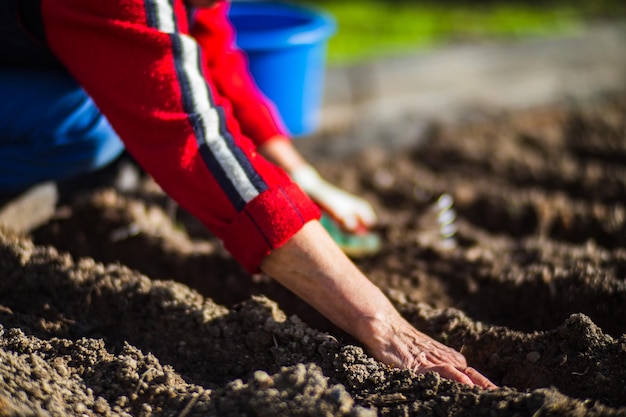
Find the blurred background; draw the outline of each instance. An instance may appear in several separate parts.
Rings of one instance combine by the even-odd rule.
[[[566,1],[513,0],[507,1],[485,0],[283,0],[288,4],[299,6],[331,16],[336,25],[316,41],[324,47],[324,57],[298,59],[310,68],[313,61],[325,67],[314,77],[304,76],[287,86],[287,79],[305,71],[295,68],[296,59],[277,58],[273,68],[262,71],[267,80],[256,77],[263,90],[276,102],[289,127],[296,137],[332,134],[332,141],[323,141],[321,146],[327,154],[341,155],[341,147],[352,150],[355,145],[366,147],[383,140],[386,147],[411,143],[433,123],[457,121],[481,115],[536,106],[584,100],[608,93],[623,92],[626,87],[626,0],[574,0]],[[282,24],[273,23],[265,16],[244,20],[242,26],[261,26],[266,30],[281,32]],[[254,44],[261,39],[260,32],[252,31],[247,39]],[[243,4],[264,3],[259,0],[239,0]],[[254,51],[248,50],[251,63],[255,63]],[[268,52],[262,47],[259,55],[265,58]]]
[[[622,0],[580,0],[558,1],[522,0],[501,1],[495,0],[476,0],[470,1],[448,0],[432,1],[416,0],[293,0],[291,2],[325,9],[337,19],[339,29],[329,42],[328,57],[330,65],[357,62],[386,55],[399,54],[420,49],[434,48],[445,44],[526,38],[559,36],[583,30],[589,26],[624,20],[626,16],[626,3]]]

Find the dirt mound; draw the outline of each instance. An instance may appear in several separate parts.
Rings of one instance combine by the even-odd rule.
[[[385,248],[379,255],[356,261],[361,269],[387,293],[405,317],[422,331],[464,353],[470,363],[504,388],[489,392],[456,384],[431,373],[419,376],[376,363],[351,339],[266,276],[247,276],[223,249],[219,242],[182,211],[173,214],[172,205],[150,181],[133,195],[99,189],[58,210],[55,217],[26,237],[0,230],[0,380],[0,415],[175,415],[442,416],[626,416],[626,106],[626,99],[618,97],[577,106],[539,109],[475,120],[462,126],[437,126],[425,144],[404,150],[372,149],[341,161],[316,161],[319,168],[328,179],[371,200],[379,212]],[[445,192],[454,198],[457,217],[455,246],[441,244],[431,202]]]

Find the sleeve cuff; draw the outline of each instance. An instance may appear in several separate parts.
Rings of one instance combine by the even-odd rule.
[[[259,273],[259,267],[264,257],[283,245],[309,221],[319,219],[321,214],[317,206],[294,182],[289,184],[268,190],[249,202],[244,209],[238,215],[228,229],[224,243],[226,248],[249,273]]]

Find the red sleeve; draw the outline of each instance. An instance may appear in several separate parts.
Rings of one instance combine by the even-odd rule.
[[[226,247],[247,270],[255,273],[264,256],[283,244],[307,222],[319,217],[319,210],[301,190],[289,180],[288,176],[256,153],[254,144],[242,135],[226,101],[213,88],[210,77],[203,75],[201,53],[197,43],[187,34],[186,12],[181,0],[43,0],[42,5],[43,18],[50,47],[91,96],[123,140],[127,149],[167,192],[184,208],[200,219],[210,230],[223,240]]]
[[[262,94],[249,72],[247,59],[244,53],[234,46],[234,30],[227,17],[228,3],[224,2],[214,7],[199,9],[195,12],[195,18],[191,28],[191,34],[198,42],[205,51],[212,51],[205,56],[206,67],[212,78],[218,91],[229,100],[233,107],[234,112],[244,134],[249,137],[258,145],[277,135],[288,136],[287,130],[274,104]]]

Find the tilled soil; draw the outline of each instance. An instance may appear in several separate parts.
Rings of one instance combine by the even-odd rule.
[[[333,182],[370,200],[378,210],[384,247],[380,254],[355,261],[374,282],[383,289],[410,322],[431,336],[461,351],[471,364],[503,388],[489,392],[460,385],[431,374],[419,375],[378,364],[355,342],[266,276],[248,276],[225,252],[218,241],[184,213],[174,207],[148,179],[141,190],[129,195],[109,189],[96,190],[59,209],[54,218],[25,237],[4,229],[0,234],[0,415],[273,416],[626,416],[626,97],[610,97],[599,100],[478,118],[460,125],[434,126],[425,143],[404,149],[374,148],[340,160],[317,161],[318,168]],[[441,244],[431,203],[444,192],[454,197],[457,220],[456,246]]]

